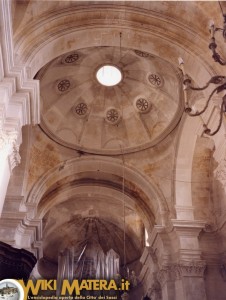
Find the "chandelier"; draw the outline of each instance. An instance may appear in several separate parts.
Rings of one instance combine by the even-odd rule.
[[[202,87],[196,87],[192,85],[191,79],[186,73],[184,67],[184,61],[180,56],[178,60],[179,62],[179,66],[182,72],[183,76],[183,86],[185,105],[185,113],[192,117],[201,116],[207,109],[211,100],[215,94],[221,95],[222,98],[220,107],[218,125],[214,130],[209,129],[207,124],[203,122],[203,133],[209,136],[213,136],[220,130],[223,120],[224,114],[226,111],[226,76],[218,75],[214,76]],[[209,85],[214,85],[214,86],[205,103],[204,107],[199,111],[195,110],[191,106],[191,104],[188,99],[188,90],[197,91],[201,91],[205,90],[211,86]],[[215,28],[213,20],[211,21],[210,26],[211,39],[209,47],[212,51],[212,56],[214,60],[222,65],[226,65],[226,61],[223,61],[219,54],[216,50],[217,46],[214,35],[217,31],[221,30],[223,33],[223,37],[226,42],[226,15],[223,14],[224,19],[224,23],[223,28]]]

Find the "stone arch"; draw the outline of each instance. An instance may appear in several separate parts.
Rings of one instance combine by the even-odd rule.
[[[99,198],[112,199],[123,202],[125,199],[126,207],[134,208],[139,216],[148,232],[150,233],[153,228],[156,224],[164,226],[169,220],[169,212],[167,204],[161,190],[146,178],[146,176],[140,173],[134,168],[126,164],[123,169],[122,160],[114,158],[95,156],[86,156],[78,158],[70,159],[59,164],[45,173],[34,185],[27,198],[21,206],[21,210],[26,211],[24,219],[17,228],[15,238],[17,245],[24,247],[28,247],[32,244],[32,250],[38,258],[42,258],[42,218],[50,209],[62,203],[68,199],[71,200],[71,195],[75,195],[73,199],[75,204],[77,199],[87,199],[92,192],[92,199]],[[119,229],[123,231],[122,224],[122,215],[116,222]],[[124,184],[124,194],[122,193],[123,171],[125,179]],[[128,226],[129,233],[132,227]]]
[[[190,28],[186,27],[178,21],[167,19],[167,33],[162,24],[162,17],[154,12],[149,12],[150,14],[146,21],[146,26],[142,26],[134,16],[136,15],[143,18],[147,17],[144,10],[131,8],[127,9],[127,13],[119,18],[118,11],[119,7],[116,5],[113,7],[103,7],[103,11],[107,9],[109,15],[117,19],[118,23],[110,24],[105,25],[105,20],[99,15],[95,15],[95,9],[90,8],[89,12],[91,17],[88,22],[84,19],[80,19],[80,23],[74,18],[70,26],[66,25],[62,21],[74,15],[82,17],[82,8],[65,9],[56,15],[53,11],[52,15],[43,16],[41,20],[32,23],[29,30],[25,29],[20,36],[15,36],[15,53],[19,64],[23,62],[26,66],[28,78],[33,78],[36,73],[45,65],[58,56],[70,51],[80,49],[85,47],[102,46],[119,46],[119,33],[122,32],[122,46],[143,51],[159,56],[164,56],[165,61],[169,62],[177,68],[177,60],[178,56],[183,56],[186,66],[186,71],[190,74],[193,79],[201,85],[205,84],[211,75],[214,75],[214,71],[208,62],[209,56],[206,52],[206,44],[200,35],[199,39],[199,43],[194,43],[194,35]],[[175,199],[176,205],[179,210],[181,206],[186,206],[186,214],[189,209],[192,217],[191,198],[191,188],[189,184],[191,172],[189,170],[191,165],[196,139],[196,134],[200,127],[200,122],[196,119],[191,122],[190,119],[183,117],[181,124],[181,136],[178,142],[177,150],[177,157],[175,165],[176,172],[175,177],[176,184],[175,187],[176,192]],[[185,151],[190,153],[182,164],[188,164],[188,168],[181,168],[181,160],[184,159]],[[182,36],[186,37],[186,47],[181,41]],[[41,24],[47,24],[49,20],[48,31]],[[95,21],[95,24],[91,24],[92,17]]]
[[[210,186],[211,180],[208,184],[205,178],[208,173],[213,171],[210,167],[210,160],[215,156],[216,156],[214,152],[224,138],[224,134],[225,129],[222,127],[216,136],[208,137],[203,136],[203,127],[200,118],[193,118],[192,120],[188,117],[184,116],[181,123],[181,127],[179,133],[180,136],[177,142],[175,165],[175,181],[174,185],[175,195],[175,204],[178,219],[184,219],[191,220],[199,218],[203,215],[198,212],[194,213],[194,210],[198,208],[196,196],[194,192],[198,185],[200,190],[202,187],[204,190],[206,185]],[[202,153],[203,167],[206,171],[204,176],[200,175],[200,169],[198,174],[196,168],[197,159],[201,159],[200,152],[202,148],[203,155]],[[216,127],[217,119],[216,113],[217,108],[212,107],[214,118],[214,122],[211,122],[211,126]],[[211,209],[212,205],[209,200],[206,204]],[[211,197],[210,193],[208,197]],[[212,177],[211,173],[209,176]],[[205,194],[207,198],[206,192]],[[197,182],[198,177],[198,184]]]
[[[119,35],[122,31],[122,46],[143,51],[157,56],[164,57],[165,61],[170,63],[177,69],[177,57],[182,56],[186,64],[186,72],[197,82],[203,86],[215,72],[209,62],[209,56],[203,34],[199,36],[199,43],[194,43],[194,32],[183,24],[170,18],[167,19],[167,32],[163,24],[163,20],[161,16],[153,11],[149,11],[148,17],[143,9],[135,8],[127,8],[127,14],[121,14],[118,13],[122,6],[117,5],[111,6],[91,5],[88,12],[90,18],[84,17],[82,7],[72,7],[70,10],[66,9],[43,16],[40,20],[32,22],[29,29],[25,28],[20,31],[20,35],[15,35],[15,54],[17,63],[26,65],[27,75],[30,79],[45,65],[58,56],[63,54],[69,51],[76,50],[86,47],[103,46],[119,46]],[[189,210],[188,218],[193,218],[192,207],[191,187],[189,183],[191,176],[191,164],[197,136],[196,134],[200,129],[200,122],[197,118],[191,122],[189,118],[183,117],[181,123],[180,136],[177,147],[177,156],[175,164],[175,190],[177,190],[175,197],[175,203],[179,212],[182,206],[186,206],[186,215]],[[106,21],[103,16],[107,9],[109,19],[110,18],[116,22],[106,24]],[[140,18],[144,20],[145,26],[139,22]],[[183,163],[185,152],[189,153]],[[179,216],[183,218],[183,214],[182,209]],[[99,8],[103,15],[96,9]],[[63,22],[68,19],[69,23]],[[48,29],[43,24],[47,25]]]
[[[85,16],[82,7],[66,9],[43,16],[37,21],[32,21],[29,28],[25,27],[20,30],[20,34],[15,34],[15,55],[17,65],[26,64],[27,76],[31,78],[45,65],[53,59],[67,52],[76,50],[87,47],[102,46],[119,46],[119,33],[122,32],[122,46],[128,48],[144,51],[163,58],[177,67],[177,60],[178,56],[183,56],[184,60],[188,62],[187,66],[189,73],[195,76],[199,74],[200,66],[206,70],[201,79],[204,83],[208,74],[213,71],[209,63],[208,65],[208,57],[205,57],[206,53],[206,45],[203,39],[199,36],[199,43],[194,43],[194,35],[190,28],[185,26],[178,21],[168,18],[167,23],[167,32],[163,24],[163,20],[161,16],[153,11],[149,11],[148,17],[143,9],[127,8],[127,14],[121,14],[117,13],[123,7],[116,4],[113,7],[107,6],[90,5],[90,8]],[[107,10],[109,19],[116,20],[112,23],[108,22],[103,17]],[[186,46],[181,42],[182,36],[186,38]],[[194,58],[199,58],[195,66],[193,63]],[[139,22],[141,18],[145,21],[145,26]],[[101,15],[98,9],[103,10]],[[68,18],[68,24],[64,23]]]
[[[138,197],[140,191],[141,195],[140,200],[144,202],[138,204],[142,207],[144,222],[149,229],[151,224],[153,226],[155,222],[163,225],[167,222],[168,208],[166,201],[161,191],[142,174],[138,172],[132,166],[125,165],[123,170],[122,161],[119,159],[114,159],[105,157],[91,156],[87,156],[85,157],[72,159],[59,164],[44,174],[36,183],[33,187],[27,199],[23,204],[26,207],[30,208],[28,213],[29,217],[35,218],[42,215],[44,211],[54,204],[53,203],[42,205],[41,201],[47,194],[49,198],[54,189],[57,182],[63,182],[67,177],[67,181],[72,175],[71,180],[77,180],[91,177],[103,186],[110,188],[107,184],[107,177],[113,174],[113,176],[118,177],[119,182],[118,187],[116,185],[116,189],[119,193],[122,186],[122,176],[124,171],[126,200],[132,199],[136,202],[135,197]],[[105,176],[105,181],[104,183],[103,176]],[[62,200],[58,199],[59,203]],[[135,194],[128,194],[132,192]]]

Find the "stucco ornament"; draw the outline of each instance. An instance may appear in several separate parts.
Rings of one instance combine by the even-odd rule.
[[[163,267],[159,272],[157,276],[162,287],[165,283],[170,280],[178,280],[182,278],[183,277],[194,277],[192,276],[199,277],[203,277],[206,266],[206,263],[203,261],[194,261],[190,262],[181,262],[178,264]]]
[[[6,151],[8,156],[11,171],[13,170],[15,166],[17,166],[20,162],[21,158],[19,152],[19,146],[17,143],[18,134],[16,130],[8,131],[4,130],[3,127],[2,123],[0,123],[0,152]]]

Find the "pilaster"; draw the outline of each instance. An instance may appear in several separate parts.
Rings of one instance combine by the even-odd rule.
[[[198,238],[201,231],[201,230],[205,228],[205,222],[196,220],[192,221],[182,220],[172,220],[173,227],[177,238],[178,244],[178,260],[187,261],[201,260],[201,252]]]
[[[3,207],[8,184],[12,171],[20,162],[19,148],[22,141],[22,136],[21,132],[22,126],[29,124],[36,124],[40,122],[39,101],[39,81],[28,78],[25,65],[21,66],[16,65],[14,59],[13,36],[11,9],[11,1],[3,0],[0,3],[0,85],[0,157],[1,161],[0,172],[0,216]]]
[[[162,300],[202,300],[206,299],[206,295],[203,276],[206,268],[206,262],[202,259],[202,255],[199,243],[199,234],[205,227],[205,223],[202,221],[188,220],[171,220],[171,227],[155,226],[150,235],[149,241],[152,251],[152,256],[155,257],[155,263],[151,262],[155,266],[154,270],[152,266],[152,278],[148,278],[149,291],[155,280],[160,284],[161,288]],[[147,258],[146,260],[147,268],[150,263]]]
[[[16,228],[15,237],[15,243],[16,245],[26,249],[31,252],[39,259],[43,256],[42,237],[42,220],[38,219],[28,219],[25,217]]]
[[[157,276],[159,282],[160,282],[163,292],[163,299],[192,300],[192,299],[199,300],[206,299],[206,294],[205,290],[203,277],[206,266],[205,262],[201,261],[182,261],[178,264],[175,264],[163,267],[159,272]]]

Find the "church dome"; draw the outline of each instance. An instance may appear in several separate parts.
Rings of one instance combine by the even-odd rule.
[[[35,78],[40,79],[41,89],[41,114],[42,118],[41,125],[44,131],[54,140],[67,147],[95,154],[120,154],[123,148],[124,153],[135,152],[155,145],[163,139],[177,124],[182,112],[180,100],[180,90],[179,77],[176,69],[167,62],[146,52],[130,49],[111,46],[107,47],[91,47],[67,53],[58,57],[42,68]],[[114,84],[101,82],[98,76],[105,80],[116,80]]]

